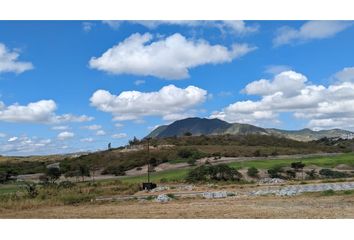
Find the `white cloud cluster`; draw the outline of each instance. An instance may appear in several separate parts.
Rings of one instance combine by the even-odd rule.
[[[23,105],[15,104],[7,106],[2,102],[0,100],[0,121],[11,122],[34,123],[50,123],[75,122],[80,122],[91,121],[93,118],[85,115],[77,116],[70,114],[56,115],[55,112],[57,108],[56,103],[52,100],[39,100],[41,101],[30,103],[27,105]]]
[[[125,133],[116,133],[118,134],[114,134],[110,137],[117,139],[126,138],[127,136],[127,134]]]
[[[218,28],[220,31],[235,34],[245,34],[254,32],[258,31],[259,25],[247,25],[244,21],[240,20],[224,20],[220,21],[194,20],[144,20],[142,21],[129,21],[130,23],[137,24],[141,25],[149,29],[155,29],[160,26],[167,25],[183,26],[190,27],[199,27],[214,28]],[[124,21],[102,21],[109,26],[114,29],[118,29]]]
[[[6,47],[3,43],[0,43],[0,73],[5,72],[13,72],[18,74],[26,71],[29,70],[33,69],[33,67],[32,63],[28,62],[24,62],[18,61],[19,53],[18,51],[11,51],[8,49]]]
[[[113,95],[109,92],[104,90],[98,90],[90,97],[91,105],[101,111],[110,113],[114,116],[114,120],[120,121],[123,120],[135,120],[145,116],[161,116],[166,120],[170,120],[173,118],[179,117],[187,112],[199,104],[203,103],[206,99],[207,95],[207,91],[194,86],[189,86],[186,88],[179,88],[173,85],[168,85],[155,92],[124,91],[117,95]]]
[[[337,80],[335,83],[326,87],[322,85],[316,85],[309,83],[304,75],[291,71],[281,73],[275,76],[273,80],[260,80],[248,84],[244,90],[245,93],[258,95],[262,98],[257,101],[245,100],[247,101],[239,101],[231,104],[219,112],[214,112],[211,117],[216,117],[233,122],[244,122],[256,124],[261,124],[265,122],[278,121],[278,114],[286,112],[292,113],[296,118],[308,120],[308,127],[317,129],[328,128],[341,128],[354,129],[354,82],[350,81],[352,78],[349,73],[348,68],[335,74]]]
[[[172,80],[188,78],[190,69],[205,64],[216,64],[230,62],[234,59],[242,56],[256,49],[246,44],[233,44],[230,49],[221,45],[210,45],[206,40],[199,40],[187,39],[182,35],[177,33],[162,39],[151,42],[155,38],[150,33],[142,34],[137,33],[132,35],[117,45],[109,49],[101,56],[97,58],[93,57],[89,62],[90,67],[99,70],[114,74],[129,74],[147,76],[153,76]]]
[[[59,140],[66,140],[74,137],[76,135],[72,132],[65,131],[60,133],[59,133],[57,137]]]
[[[103,127],[100,125],[95,124],[91,125],[81,127],[84,129],[95,131],[100,129]]]
[[[11,137],[7,142],[0,144],[0,152],[8,154],[8,153],[23,154],[31,154],[38,151],[47,149],[48,147],[52,142],[50,139],[41,139],[36,137],[18,136],[20,137],[14,136],[16,137]]]
[[[309,21],[302,25],[299,29],[295,29],[290,27],[283,27],[278,30],[276,36],[273,40],[274,45],[277,46],[297,42],[303,42],[312,40],[319,39],[329,38],[346,29],[352,25],[352,22],[346,21],[325,21],[322,20],[318,21]]]
[[[98,130],[96,133],[97,136],[102,136],[106,135],[106,132],[103,130]]]
[[[60,126],[54,126],[50,129],[55,130],[57,130],[62,131],[70,129],[69,128],[69,126],[65,126],[64,125]]]
[[[88,138],[83,138],[79,140],[82,142],[93,142],[94,140],[94,139],[90,137]]]

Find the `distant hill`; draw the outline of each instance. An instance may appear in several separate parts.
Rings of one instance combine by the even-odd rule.
[[[271,128],[269,129],[263,128],[248,124],[230,123],[217,119],[195,118],[188,118],[180,120],[174,122],[169,125],[164,125],[157,128],[150,133],[147,137],[156,138],[161,138],[186,135],[185,134],[190,132],[193,136],[206,135],[223,135],[227,134],[234,135],[247,135],[251,134],[270,135],[287,138],[300,141],[306,141],[317,140],[326,137],[331,138],[336,137],[349,138],[354,136],[354,133],[345,130],[337,129],[314,131],[310,129],[294,130],[284,130]]]

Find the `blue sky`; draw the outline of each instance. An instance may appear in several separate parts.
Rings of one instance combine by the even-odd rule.
[[[299,129],[307,127],[314,129],[340,128],[354,130],[354,79],[353,46],[354,28],[351,22],[319,21],[149,21],[142,22],[112,21],[0,21],[0,155],[15,155],[47,154],[102,149],[110,142],[115,146],[123,145],[134,136],[141,138],[145,136],[156,126],[189,116],[216,117],[231,122],[243,122],[265,127],[273,127],[285,129]]]

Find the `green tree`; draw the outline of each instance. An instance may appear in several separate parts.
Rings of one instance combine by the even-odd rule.
[[[52,183],[56,183],[54,182],[59,179],[61,175],[61,173],[60,169],[55,167],[50,167],[52,168],[47,168],[46,173],[47,176]]]
[[[259,171],[258,169],[254,167],[250,167],[249,169],[248,167],[247,174],[247,175],[254,178],[258,178],[259,177],[258,173],[259,175]]]
[[[305,164],[300,161],[299,162],[295,162],[291,163],[291,168],[292,168],[296,171],[294,172],[298,172],[300,169],[302,173],[302,180],[303,178],[303,169],[305,166]]]

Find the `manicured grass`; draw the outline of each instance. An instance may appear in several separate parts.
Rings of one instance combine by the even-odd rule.
[[[344,164],[354,166],[354,153],[349,153],[347,154],[343,154],[334,156],[316,157],[311,157],[300,159],[277,159],[257,160],[253,161],[241,162],[230,163],[229,166],[234,167],[239,169],[244,168],[255,167],[259,169],[267,169],[271,168],[275,166],[282,166],[280,167],[290,166],[291,163],[297,161],[301,161],[307,166],[311,165],[315,165],[321,167],[326,167],[331,168],[336,166],[340,164]]]
[[[155,172],[151,173],[150,178],[151,182],[160,182],[162,178],[163,180],[164,178],[167,182],[178,181],[183,180],[187,175],[190,169],[189,168],[187,169],[183,169],[171,170],[160,172]],[[143,174],[145,175],[129,177],[124,177],[120,179],[122,182],[131,183],[139,183],[146,182],[147,180],[147,174]]]
[[[326,167],[331,168],[336,166],[340,164],[344,164],[354,166],[354,153],[348,153],[334,156],[322,157],[311,157],[300,159],[274,159],[258,160],[241,162],[229,163],[228,165],[235,168],[240,169],[244,168],[255,167],[259,169],[269,169],[276,166],[282,166],[280,167],[290,166],[291,163],[297,161],[301,161],[307,165],[305,166],[314,165],[321,167]],[[172,170],[161,172],[152,173],[151,177],[151,181],[158,182],[164,178],[168,181],[180,181],[184,179],[189,172],[190,168],[186,169],[182,169]],[[146,174],[142,176],[126,177],[120,179],[124,182],[135,183],[140,183],[147,180]]]

